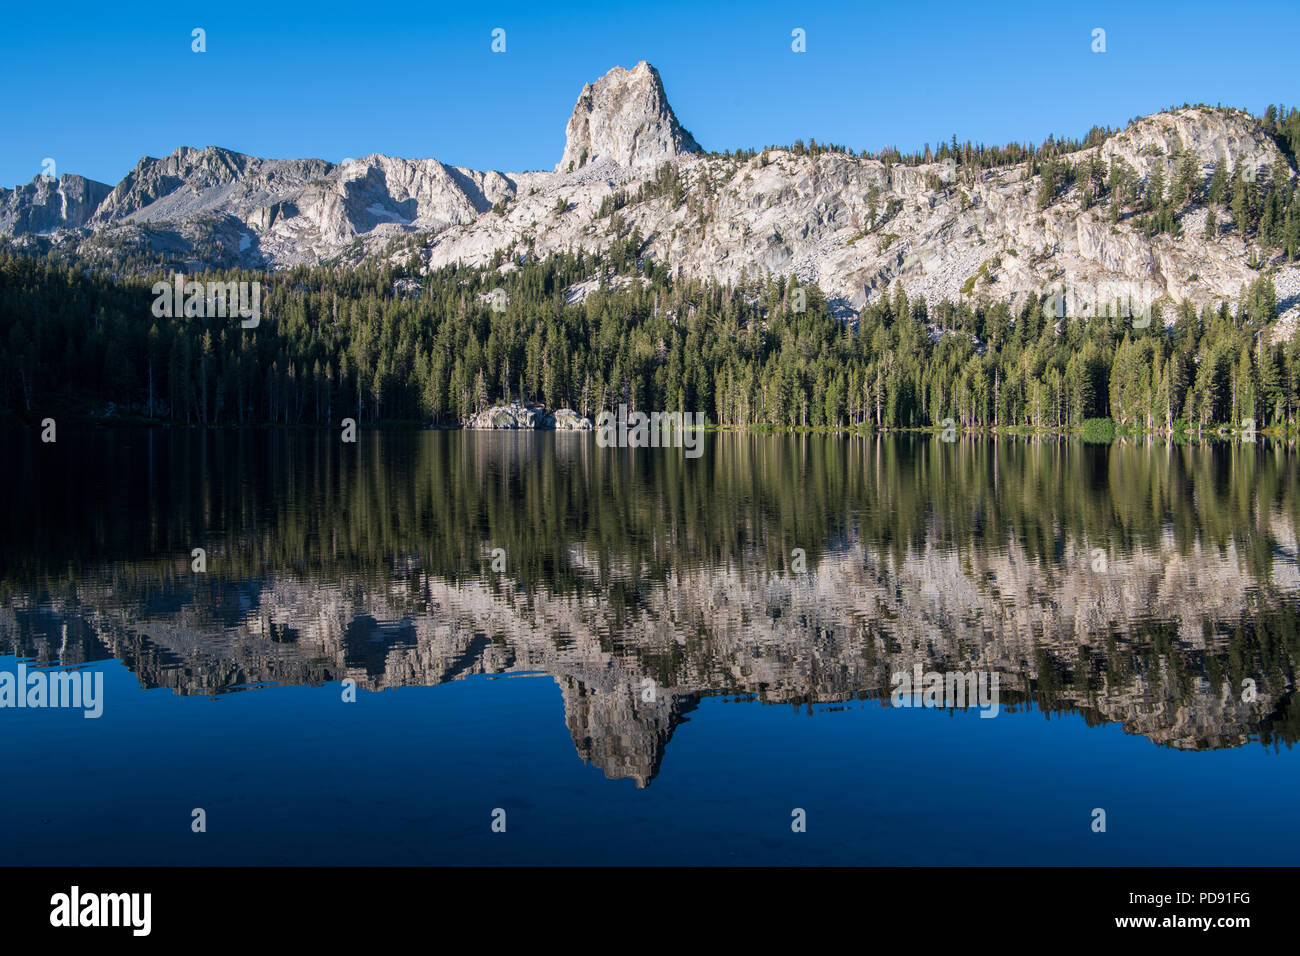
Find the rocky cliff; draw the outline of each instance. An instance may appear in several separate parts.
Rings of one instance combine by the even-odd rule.
[[[690,134],[681,127],[667,100],[659,72],[643,60],[631,72],[617,66],[595,83],[585,85],[566,127],[566,147],[555,171],[559,173],[573,172],[591,164],[611,164],[617,167],[654,167],[688,153],[700,153],[701,149]]]
[[[30,184],[11,190],[0,189],[0,234],[7,235],[47,234],[59,230],[76,229],[85,225],[101,206],[110,192],[110,187],[77,175],[66,175],[56,178],[39,174]]]

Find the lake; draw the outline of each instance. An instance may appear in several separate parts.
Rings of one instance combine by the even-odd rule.
[[[1157,440],[1098,446],[1062,438],[709,434],[698,459],[678,449],[601,449],[590,433],[364,431],[352,445],[323,430],[61,429],[50,445],[35,431],[0,431],[0,675],[0,731],[9,770],[0,794],[0,862],[7,864],[1292,864],[1300,838],[1291,798],[1300,783],[1297,707],[1300,480],[1295,449],[1278,442],[1184,445]],[[101,712],[69,698],[69,668]]]

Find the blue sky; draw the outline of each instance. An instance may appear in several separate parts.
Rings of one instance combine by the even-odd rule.
[[[91,4],[75,1],[10,5],[0,34],[0,89],[5,107],[0,186],[30,182],[50,156],[58,169],[115,184],[143,155],[162,156],[181,146],[219,145],[265,157],[318,157],[333,161],[376,152],[503,170],[551,168],[562,153],[565,123],[582,85],[613,67],[646,59],[659,68],[679,119],[707,149],[725,149],[810,138],[873,150],[887,144],[909,150],[952,137],[995,143],[1081,135],[1093,124],[1121,125],[1132,117],[1190,100],[1262,110],[1270,101],[1300,102],[1300,3],[1270,1],[1233,7],[1210,3],[1008,2],[993,6],[971,2],[747,3],[381,4]],[[191,52],[191,29],[206,29],[207,53]],[[491,30],[506,29],[506,53],[491,53]],[[806,30],[807,53],[791,52],[791,30]],[[1092,53],[1092,30],[1106,29],[1106,53]]]

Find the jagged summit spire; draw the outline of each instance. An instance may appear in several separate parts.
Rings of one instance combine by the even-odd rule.
[[[556,172],[568,172],[605,159],[625,167],[653,166],[676,155],[702,151],[691,134],[682,128],[667,100],[658,70],[641,60],[632,70],[616,66],[594,83],[584,86],[567,125],[565,150]]]

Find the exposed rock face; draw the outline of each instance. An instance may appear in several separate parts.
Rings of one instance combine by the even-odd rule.
[[[464,425],[464,428],[482,430],[505,429],[549,429],[555,427],[556,419],[539,406],[524,406],[516,403],[509,405],[499,405],[471,415]]]
[[[659,73],[644,60],[629,71],[617,66],[595,83],[584,86],[566,128],[566,146],[555,172],[562,173],[575,171],[588,164],[608,161],[622,167],[655,167],[682,154],[702,151],[691,135],[682,128],[668,103]]]
[[[499,405],[471,415],[464,425],[467,429],[488,430],[498,429],[575,430],[592,430],[592,421],[569,409],[559,409],[552,415],[544,408],[536,405],[513,403],[509,405]]]
[[[11,190],[0,189],[0,234],[14,235],[47,233],[57,229],[75,229],[87,223],[110,191],[110,186],[75,175],[65,175],[57,179],[38,175],[30,184]]]
[[[1112,224],[1106,207],[1083,208],[1081,183],[1061,193],[1042,211],[1035,200],[1040,180],[1021,165],[980,172],[929,165],[904,167],[837,153],[810,155],[773,150],[751,160],[704,153],[677,121],[654,68],[643,62],[630,71],[619,67],[584,89],[569,121],[565,149],[556,172],[497,173],[375,155],[337,165],[318,160],[262,160],[218,148],[180,149],[165,159],[145,159],[113,189],[75,177],[0,192],[0,232],[31,244],[69,242],[87,260],[120,262],[123,249],[179,265],[276,269],[325,261],[351,263],[390,255],[406,266],[409,252],[390,249],[392,240],[419,234],[421,266],[487,266],[497,254],[600,253],[637,230],[647,239],[641,255],[667,264],[674,275],[729,281],[772,274],[818,283],[846,318],[900,284],[912,299],[1022,302],[1028,296],[1065,288],[1085,297],[1133,304],[1235,301],[1243,285],[1263,274],[1274,278],[1283,315],[1278,328],[1291,330],[1300,314],[1300,269],[1274,260],[1258,272],[1248,265],[1252,249],[1218,208],[1219,236],[1206,240],[1204,201],[1180,210],[1182,236],[1144,236],[1129,217]],[[1205,181],[1216,168],[1294,179],[1296,172],[1256,120],[1238,111],[1200,107],[1149,116],[1068,161],[1124,159],[1144,181],[1159,167],[1171,183],[1179,151],[1192,155]],[[674,168],[681,189],[657,190],[638,203],[634,196],[665,162]],[[600,215],[602,203],[622,193],[619,215]],[[585,284],[570,290],[580,302]]]
[[[1268,175],[1279,154],[1276,144],[1246,115],[1229,111],[1194,107],[1173,112],[1152,115],[1109,138],[1101,147],[1101,158],[1108,167],[1112,158],[1122,158],[1135,168],[1140,178],[1145,181],[1157,167],[1162,169],[1166,182],[1172,182],[1176,176],[1175,157],[1183,150],[1193,152],[1202,173],[1208,177],[1216,165],[1222,165],[1229,177],[1239,164],[1258,177]]]
[[[88,224],[91,234],[82,249],[93,256],[101,238],[159,249],[159,234],[173,231],[184,243],[183,256],[210,266],[272,267],[325,260],[362,235],[375,242],[416,230],[436,233],[455,223],[471,221],[514,192],[514,185],[501,175],[446,166],[434,160],[405,160],[376,155],[336,165],[319,160],[263,160],[216,147],[199,150],[183,147],[163,159],[145,158],[113,189],[104,186],[92,214],[71,225]],[[0,231],[18,234],[23,231],[0,220]]]
[[[593,426],[591,421],[570,409],[564,408],[556,411],[554,418],[554,427],[558,430],[591,430]]]

